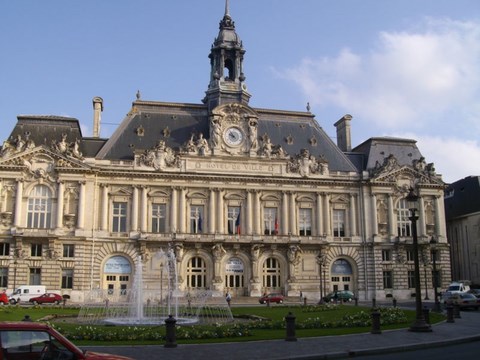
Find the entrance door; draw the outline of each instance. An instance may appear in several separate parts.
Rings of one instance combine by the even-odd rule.
[[[347,290],[352,291],[353,287],[353,273],[352,268],[349,262],[345,259],[338,259],[332,264],[331,273],[331,281],[332,291]]]
[[[229,291],[232,296],[246,296],[246,291],[244,277],[244,265],[242,260],[236,257],[231,257],[226,264],[225,273],[225,289]]]
[[[104,267],[104,273],[103,278],[104,282],[103,289],[105,289],[109,298],[117,301],[126,300],[128,291],[131,287],[131,266],[129,261],[124,256],[114,256],[107,260]]]

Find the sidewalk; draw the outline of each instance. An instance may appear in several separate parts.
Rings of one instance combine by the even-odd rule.
[[[175,348],[166,348],[162,346],[89,347],[89,349],[96,351],[102,351],[129,356],[135,359],[156,359],[167,358],[171,360],[195,359],[202,358],[212,360],[221,358],[236,359],[336,359],[354,356],[401,351],[409,349],[443,346],[455,343],[480,340],[480,311],[461,311],[461,319],[455,319],[454,323],[443,322],[432,326],[432,332],[426,333],[411,332],[406,329],[384,331],[380,334],[372,334],[368,333],[351,335],[318,337],[314,338],[300,338],[296,341],[273,340],[269,341],[244,342],[236,343],[179,345]]]

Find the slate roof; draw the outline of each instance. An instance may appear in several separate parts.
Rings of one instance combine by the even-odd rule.
[[[114,160],[133,160],[133,149],[151,149],[157,144],[158,140],[164,140],[167,146],[177,150],[194,134],[203,133],[205,138],[209,139],[209,115],[206,105],[137,101],[133,102],[133,110],[123,121],[98,154],[96,158]],[[357,172],[355,167],[318,124],[311,113],[261,109],[253,109],[258,115],[258,137],[268,134],[273,144],[279,144],[290,155],[299,154],[301,149],[308,149],[310,153],[318,157],[322,155],[328,160],[330,171],[336,171]],[[143,135],[138,134],[139,127],[145,130]],[[165,129],[168,129],[168,137],[165,136]]]
[[[361,154],[363,158],[362,161],[362,170],[367,170],[374,169],[377,163],[383,164],[385,158],[391,154],[395,156],[400,166],[411,166],[413,160],[421,159],[422,155],[416,145],[416,140],[390,137],[374,137],[367,140],[353,149],[352,148],[352,153]],[[355,162],[358,164],[360,162],[358,156]]]
[[[447,221],[452,220],[458,217],[464,216],[478,212],[480,212],[480,176],[470,176],[453,183],[448,186],[445,192],[445,196],[444,200],[445,206],[445,215]]]

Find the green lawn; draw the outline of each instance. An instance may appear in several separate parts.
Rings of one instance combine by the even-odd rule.
[[[296,338],[371,332],[371,308],[367,307],[356,306],[350,305],[306,306],[291,306],[285,305],[245,307],[233,307],[232,312],[235,318],[234,323],[221,326],[204,325],[186,326],[177,327],[177,343],[194,343],[248,341],[276,339],[284,339],[286,335],[285,324],[285,317],[290,313],[295,316],[296,331]],[[130,326],[80,325],[75,321],[80,308],[56,306],[39,306],[31,307],[9,306],[1,306],[0,311],[0,321],[18,321],[28,314],[33,321],[45,321],[50,323],[78,345],[101,345],[106,343],[110,345],[119,344],[164,344],[165,326]],[[415,318],[415,312],[404,310],[388,308],[380,308],[383,312],[381,330],[404,328],[408,328]],[[442,314],[430,313],[430,323],[435,323],[446,319]],[[383,321],[393,322],[386,326]]]

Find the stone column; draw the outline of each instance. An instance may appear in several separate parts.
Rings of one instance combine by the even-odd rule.
[[[255,194],[255,205],[254,203],[255,211],[255,218],[254,216],[255,226],[254,232],[257,236],[258,235],[262,234],[261,225],[261,220],[262,222],[261,215],[260,196],[260,191],[256,191]]]
[[[148,212],[148,189],[146,186],[142,186],[141,198],[140,217],[140,228],[142,232],[148,232],[148,217],[149,219]]]
[[[391,236],[395,236],[396,234],[396,232],[394,226],[395,222],[394,215],[394,209],[393,198],[392,194],[388,194],[388,221],[389,235]]]
[[[217,197],[217,231],[220,235],[225,233],[224,226],[225,222],[224,199],[224,192],[222,189],[218,189]]]
[[[63,181],[58,181],[57,196],[57,209],[56,216],[56,228],[62,228],[63,226],[63,217],[64,197],[64,185]]]
[[[215,191],[214,189],[210,189],[209,203],[208,214],[209,219],[208,220],[208,232],[212,234],[216,233],[215,224]]]
[[[22,225],[21,218],[22,220],[22,209],[23,189],[23,179],[17,179],[16,195],[15,202],[14,226],[19,227]]]
[[[288,194],[285,190],[282,193],[282,211],[280,219],[281,219],[281,229],[282,229],[281,233],[285,235],[287,235],[289,231],[288,216]]]
[[[317,200],[316,201],[316,228],[316,235],[319,236],[323,236],[324,234],[323,224],[322,217],[322,196],[319,192],[316,195]]]
[[[177,189],[174,187],[172,187],[171,191],[170,218],[170,231],[175,232],[179,231],[177,220],[178,216],[177,211],[177,200],[178,202],[177,195]]]
[[[378,233],[378,227],[377,208],[377,203],[376,196],[375,194],[371,194],[371,204],[372,208],[371,212],[372,226],[372,235],[377,235]]]
[[[79,184],[79,196],[77,214],[77,227],[80,229],[84,229],[85,225],[85,199],[86,185],[85,181],[80,181]],[[93,206],[97,206],[97,204],[93,204]]]
[[[354,194],[350,194],[350,236],[352,236],[352,237],[357,235],[356,218],[356,202],[355,200],[356,198]]]
[[[179,215],[180,213],[179,223],[180,233],[185,233],[186,231],[186,224],[188,220],[189,222],[189,215],[188,213],[188,218],[187,220],[186,211],[186,189],[187,188],[184,187],[180,188],[179,203]]]
[[[439,215],[444,214],[444,204],[443,197],[439,196],[436,196],[435,199],[435,232],[439,238],[444,237],[442,238],[446,237],[446,228],[445,217],[443,217]]]
[[[138,206],[139,201],[138,200],[138,188],[137,186],[133,186],[132,204],[132,208],[131,213],[132,214],[131,221],[131,230],[136,232],[139,228],[138,227]]]
[[[290,233],[293,235],[297,235],[297,226],[296,205],[296,195],[293,191],[290,194],[290,210],[289,217],[290,229]]]
[[[330,195],[325,193],[324,196],[324,208],[323,206],[324,214],[324,229],[325,233],[328,237],[332,235],[330,217]]]
[[[246,194],[247,198],[246,211],[245,210],[246,226],[246,232],[249,236],[253,234],[252,223],[252,217],[254,213],[254,211],[252,201],[252,192],[251,190],[247,190]]]
[[[108,193],[109,189],[107,184],[103,184],[101,185],[102,189],[102,204],[101,221],[100,226],[101,230],[106,231],[108,230],[108,212],[109,214]]]
[[[419,200],[419,226],[418,233],[419,239],[423,236],[427,235],[426,234],[426,229],[425,210],[425,205],[423,197],[420,197]]]

